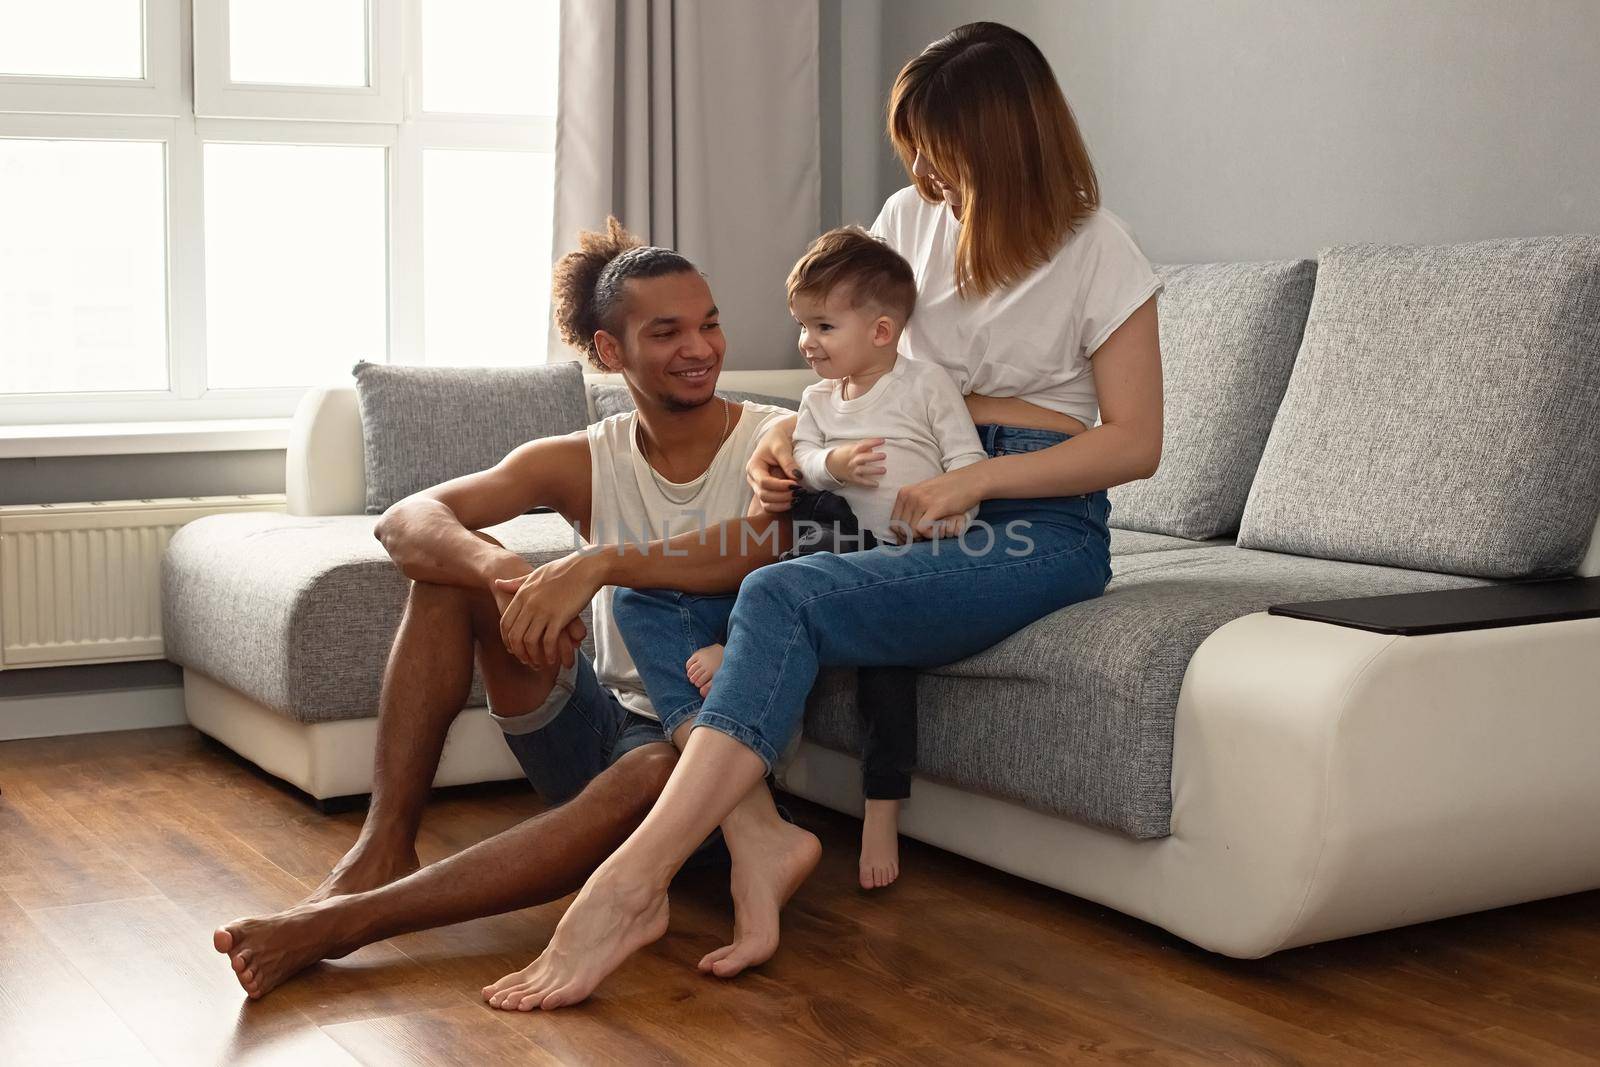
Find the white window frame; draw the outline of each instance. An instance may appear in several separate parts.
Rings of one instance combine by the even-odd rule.
[[[307,388],[211,389],[206,386],[205,249],[202,146],[208,142],[378,146],[386,149],[388,363],[424,363],[422,152],[434,148],[554,153],[554,117],[442,114],[421,112],[421,0],[368,0],[390,10],[405,50],[393,52],[388,69],[414,72],[401,80],[397,121],[360,123],[317,115],[321,94],[314,89],[302,103],[305,117],[298,119],[237,115],[226,118],[197,117],[187,101],[192,82],[177,43],[190,39],[186,7],[175,0],[145,0],[147,13],[170,7],[164,68],[146,67],[152,85],[175,85],[173,114],[159,117],[128,109],[148,97],[59,96],[45,113],[23,113],[17,102],[36,99],[8,84],[25,79],[0,79],[0,137],[162,142],[166,161],[166,260],[169,388],[161,391],[0,395],[0,424],[32,425],[272,418],[290,415]],[[122,83],[100,86],[109,93],[140,93],[148,91]],[[105,113],[67,113],[68,106],[105,105]],[[156,22],[147,24],[147,55],[155,54]],[[197,18],[202,6],[224,0],[194,0]]]
[[[144,0],[143,78],[135,79],[22,76],[0,75],[0,111],[61,114],[138,115],[183,116],[188,110],[188,90],[182,53],[184,14],[182,0]]]
[[[230,0],[193,0],[194,114],[203,118],[259,118],[289,120],[322,120],[398,124],[403,118],[402,62],[404,55],[406,4],[401,0],[365,0],[368,86],[307,86],[238,82],[230,79]]]

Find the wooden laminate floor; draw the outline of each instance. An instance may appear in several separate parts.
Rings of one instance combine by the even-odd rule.
[[[480,1003],[478,988],[534,957],[566,903],[395,939],[305,973],[258,1003],[246,1000],[208,938],[218,921],[289,905],[315,884],[354,838],[361,813],[324,817],[300,796],[185,728],[0,744],[0,1064],[420,1063],[961,1063],[1077,1061],[1335,1063],[1596,1063],[1600,1040],[1600,893],[1590,893],[1292,951],[1254,963],[1215,957],[1141,922],[910,842],[900,885],[870,895],[853,888],[856,822],[796,801],[796,817],[823,837],[826,859],[786,912],[784,948],[770,965],[730,983],[696,974],[693,961],[724,938],[729,914],[724,875],[710,870],[686,876],[674,890],[671,932],[612,977],[585,1006],[551,1014],[505,1015]],[[540,810],[528,789],[504,784],[443,792],[430,809],[418,847],[425,861],[450,853]]]

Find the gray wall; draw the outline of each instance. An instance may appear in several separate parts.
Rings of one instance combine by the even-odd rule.
[[[1600,3],[1588,0],[1207,0],[882,0],[881,57],[884,81],[927,43],[963,22],[988,18],[1029,33],[1049,58],[1082,126],[1100,177],[1105,205],[1128,221],[1153,261],[1174,262],[1313,256],[1320,247],[1354,241],[1429,243],[1566,232],[1600,232]],[[906,182],[896,166],[878,170],[879,200]],[[859,106],[883,109],[883,94]]]
[[[253,493],[282,493],[285,485],[285,454],[281,451],[252,451],[84,457],[56,457],[0,460],[0,505],[51,503]]]

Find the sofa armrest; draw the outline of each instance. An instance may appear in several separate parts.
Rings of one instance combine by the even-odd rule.
[[[366,497],[363,433],[354,385],[310,388],[300,402],[293,419],[286,458],[286,490],[288,514],[309,516],[365,513]]]
[[[1464,630],[1543,623],[1600,616],[1600,578],[1564,578],[1549,580],[1270,606],[1267,613],[1388,634],[1411,636],[1457,632]]]
[[[1600,692],[1600,617],[1407,637],[1258,613],[1225,624],[1203,643],[1188,665],[1174,725],[1172,834],[1185,848],[1218,858],[1214,880],[1201,869],[1180,887],[1187,908],[1205,916],[1208,946],[1238,956],[1258,956],[1299,945],[1600,886],[1600,777],[1593,773],[1600,733],[1594,693]]]

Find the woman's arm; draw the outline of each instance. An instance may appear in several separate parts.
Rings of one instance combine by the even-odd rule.
[[[891,516],[925,536],[931,536],[934,521],[943,516],[960,513],[984,500],[1081,495],[1154,475],[1160,460],[1163,430],[1163,396],[1156,300],[1152,297],[1125,320],[1094,353],[1092,364],[1102,423],[1056,446],[1028,454],[996,457],[902,489]]]

